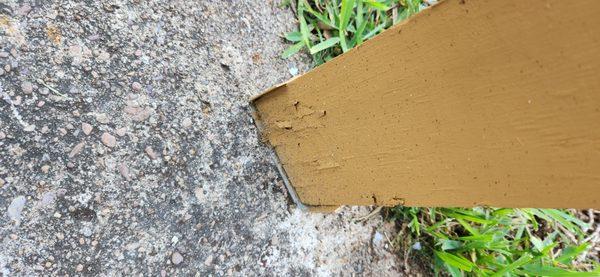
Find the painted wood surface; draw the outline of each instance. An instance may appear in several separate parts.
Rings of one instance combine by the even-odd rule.
[[[302,202],[314,206],[359,205],[462,206],[600,208],[600,24],[600,0],[548,1],[448,0],[422,12],[403,24],[396,26],[345,54],[254,99],[263,134],[276,151],[291,182]]]

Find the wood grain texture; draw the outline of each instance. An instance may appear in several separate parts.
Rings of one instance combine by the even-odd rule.
[[[405,23],[392,28],[357,48],[255,99],[254,103],[263,126],[264,135],[276,151],[291,182],[303,203],[314,206],[357,205],[462,206],[600,208],[600,59],[600,0],[579,0],[575,8],[570,1],[497,1],[492,0],[460,1],[448,0],[424,11]]]

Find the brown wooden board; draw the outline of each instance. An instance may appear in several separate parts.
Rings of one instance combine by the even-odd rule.
[[[600,0],[560,1],[448,0],[422,12],[406,22],[394,27],[347,53],[252,100],[265,137],[274,148],[292,185],[303,203],[314,206],[357,205],[460,206],[599,208],[600,188]]]

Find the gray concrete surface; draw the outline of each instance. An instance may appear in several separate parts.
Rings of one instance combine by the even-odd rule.
[[[74,1],[1,0],[0,5],[0,229],[0,274],[6,276],[56,276],[99,275],[103,276],[272,275],[286,276],[397,275],[399,269],[395,255],[388,251],[393,229],[376,216],[363,223],[354,223],[353,218],[369,213],[367,208],[344,208],[330,215],[304,213],[290,204],[268,148],[260,143],[247,102],[249,97],[308,68],[306,59],[283,60],[278,57],[285,45],[279,35],[295,27],[291,11],[278,8],[275,1]]]

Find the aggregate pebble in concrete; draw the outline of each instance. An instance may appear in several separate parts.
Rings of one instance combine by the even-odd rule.
[[[201,275],[397,275],[397,262],[382,234],[392,235],[392,228],[376,217],[364,223],[353,223],[352,218],[369,213],[367,208],[345,208],[331,215],[304,213],[291,205],[272,158],[272,151],[260,142],[247,101],[252,96],[307,69],[308,62],[300,58],[281,60],[279,55],[286,46],[279,35],[294,28],[293,14],[273,1],[73,1],[4,0],[0,6],[0,273],[6,276],[123,275],[141,274],[146,276]]]

